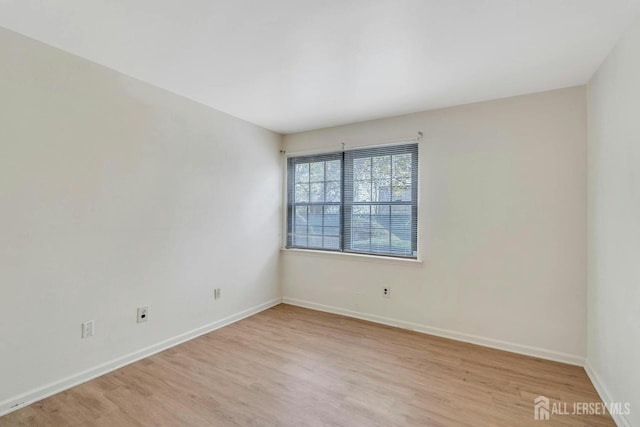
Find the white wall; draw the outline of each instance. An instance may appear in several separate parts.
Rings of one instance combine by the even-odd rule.
[[[0,413],[41,386],[45,393],[79,373],[266,302],[279,298],[279,240],[281,220],[281,176],[279,135],[0,28]],[[96,323],[95,337],[80,340],[81,322],[93,319]],[[150,321],[136,325],[136,306],[150,305]],[[222,300],[213,301],[213,287],[222,287]]]
[[[640,20],[631,28],[588,84],[589,170],[589,217],[588,366],[605,399],[633,403],[632,413],[628,417],[628,425],[640,425],[640,117]]]
[[[338,147],[342,141],[353,147],[412,137],[422,130],[420,185],[421,263],[297,251],[280,252],[282,174],[279,135],[0,28],[0,414],[14,404],[113,362],[153,349],[242,312],[277,301],[281,290],[287,302],[363,317],[392,324],[573,363],[588,355],[588,367],[605,399],[640,403],[640,319],[639,302],[640,206],[640,79],[640,22],[633,27],[588,85],[589,117],[589,252],[588,351],[586,347],[587,193],[585,89],[579,87],[402,116],[285,136],[283,144],[288,153]],[[96,320],[96,337],[80,340],[80,322]],[[151,305],[150,322],[136,325],[135,308],[140,305]],[[382,285],[392,285],[392,298],[381,298]],[[214,286],[224,289],[220,302],[211,297]],[[637,410],[629,416],[629,424],[640,424]]]
[[[419,221],[422,234],[419,244],[424,262],[420,264],[400,261],[380,261],[350,256],[285,251],[283,262],[283,294],[287,302],[349,314],[425,331],[579,364],[585,356],[586,296],[586,183],[586,120],[585,87],[572,88],[384,119],[285,136],[283,143],[287,152],[292,153],[337,146],[342,142],[355,146],[411,137],[422,130]],[[381,296],[382,285],[392,285],[392,296],[388,300]]]

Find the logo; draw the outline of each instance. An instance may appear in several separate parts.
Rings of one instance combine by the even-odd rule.
[[[546,396],[538,396],[534,401],[534,420],[549,420],[550,415],[550,411],[549,400]]]
[[[549,420],[552,413],[554,416],[563,415],[587,415],[591,416],[607,414],[616,415],[629,415],[631,412],[631,404],[628,402],[600,402],[594,401],[586,402],[569,402],[555,401],[550,404],[550,399],[544,396],[539,396],[534,399],[534,420]]]

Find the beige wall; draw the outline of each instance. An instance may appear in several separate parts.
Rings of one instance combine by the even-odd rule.
[[[402,116],[284,136],[284,145],[288,154],[337,146],[344,142],[351,146],[373,144],[391,140],[414,137],[419,130],[425,134],[420,148],[420,203],[419,214],[421,263],[361,258],[351,256],[285,251],[283,259],[283,294],[287,302],[338,312],[507,349],[580,364],[585,356],[586,293],[586,128],[585,87],[567,89]],[[391,298],[382,298],[382,285],[392,286]]]
[[[632,412],[626,417],[626,425],[640,425],[640,115],[640,20],[626,34],[588,84],[589,136],[589,218],[588,358],[587,367],[604,400],[633,403]],[[619,425],[625,425],[622,417],[618,417]]]
[[[16,404],[58,389],[208,328],[217,321],[279,298],[279,240],[281,216],[280,136],[263,129],[0,28],[0,413]],[[95,337],[80,340],[82,321],[95,320]],[[150,321],[136,325],[136,306],[150,305]],[[222,300],[213,301],[213,288],[222,287]]]

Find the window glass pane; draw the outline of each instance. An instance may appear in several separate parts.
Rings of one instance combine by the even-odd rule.
[[[293,245],[296,246],[307,247],[308,243],[308,240],[306,235],[294,235],[292,241],[293,239]]]
[[[355,251],[366,252],[370,252],[371,248],[371,234],[369,228],[352,228],[351,239],[351,249]]]
[[[411,154],[392,155],[393,159],[393,179],[406,178],[411,178],[412,160]]]
[[[325,214],[329,215],[338,214],[340,213],[340,206],[336,205],[328,205],[324,207],[325,211]]]
[[[412,199],[411,183],[412,177],[412,158],[411,154],[393,155],[393,174],[392,201],[411,201]]]
[[[295,202],[297,203],[304,202],[308,202],[309,200],[309,184],[296,184],[295,187]]]
[[[332,249],[336,250],[340,249],[340,239],[337,237],[324,237],[324,248],[327,249]]]
[[[354,181],[353,186],[353,194],[354,202],[367,202],[372,201],[371,192],[371,180]]]
[[[322,248],[323,246],[323,236],[321,235],[309,235],[308,238],[308,246],[314,248]]]
[[[377,205],[372,208],[372,228],[383,228],[389,231],[390,227],[390,206],[386,205]]]
[[[326,235],[330,236],[339,237],[339,227],[324,227],[324,231],[323,234]]]
[[[371,180],[371,158],[365,158],[357,158],[353,160],[353,180],[356,181],[367,180]]]
[[[371,201],[390,201],[391,174],[391,156],[372,157],[372,186]]]
[[[298,183],[307,183],[309,180],[309,165],[308,163],[304,163],[302,164],[296,164],[295,167],[295,182]]]
[[[352,207],[351,224],[351,249],[358,251],[370,251],[371,243],[371,205],[358,205]]]
[[[321,229],[323,226],[323,206],[309,206],[309,213],[308,220],[310,228],[310,234],[321,234]]]
[[[352,211],[353,215],[356,216],[366,215],[367,220],[370,213],[370,206],[368,205],[355,205],[357,206],[353,206]]]
[[[328,181],[325,185],[325,202],[341,202],[341,190],[339,181]]]
[[[389,178],[384,179],[377,179],[373,182],[374,186],[373,197],[374,195],[374,201],[382,202],[386,202],[391,201],[391,182]]]
[[[308,209],[306,206],[297,206],[295,209],[295,213],[294,222],[297,224],[301,224],[306,226]]]
[[[331,181],[339,181],[342,179],[342,175],[341,160],[335,160],[331,161],[326,161],[326,180]]]
[[[332,227],[340,227],[340,207],[335,205],[324,206],[324,222],[325,226]]]
[[[390,224],[391,238],[391,252],[395,254],[403,254],[408,255],[412,254],[412,246],[411,242],[412,234],[412,229],[411,206],[407,205],[392,205],[391,208]]]
[[[389,230],[385,229],[372,229],[371,234],[371,252],[378,253],[390,253],[390,235]]]
[[[394,183],[392,197],[392,201],[412,201],[412,191],[410,183],[394,180]]]
[[[380,157],[372,157],[372,170],[374,178],[385,178],[387,179],[391,178],[391,156],[384,156]]]
[[[320,182],[321,183],[311,183],[310,186],[310,202],[324,202],[324,183]]]
[[[324,168],[325,162],[315,162],[310,164],[310,182],[321,182],[325,180],[324,172]]]
[[[351,222],[352,231],[351,236],[351,246],[352,250],[356,251],[376,253],[391,253],[390,212],[390,206],[386,205],[359,205],[353,207]]]

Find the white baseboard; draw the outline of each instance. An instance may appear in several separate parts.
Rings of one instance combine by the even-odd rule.
[[[46,385],[1,402],[0,403],[0,417],[50,396],[68,389],[147,357],[233,323],[282,303],[281,298],[276,298],[227,317],[166,340],[113,360],[58,381]]]
[[[554,361],[580,366],[584,366],[584,357],[513,343],[468,334],[384,317],[376,315],[353,311],[345,309],[287,297],[283,297],[281,302],[288,304],[325,312],[333,313],[409,330],[479,345],[492,348]]]
[[[584,368],[589,378],[594,386],[602,401],[606,403],[615,401],[596,372],[591,365],[588,359],[584,363]],[[618,427],[631,427],[632,424],[626,415],[617,413],[610,413],[615,422]]]

